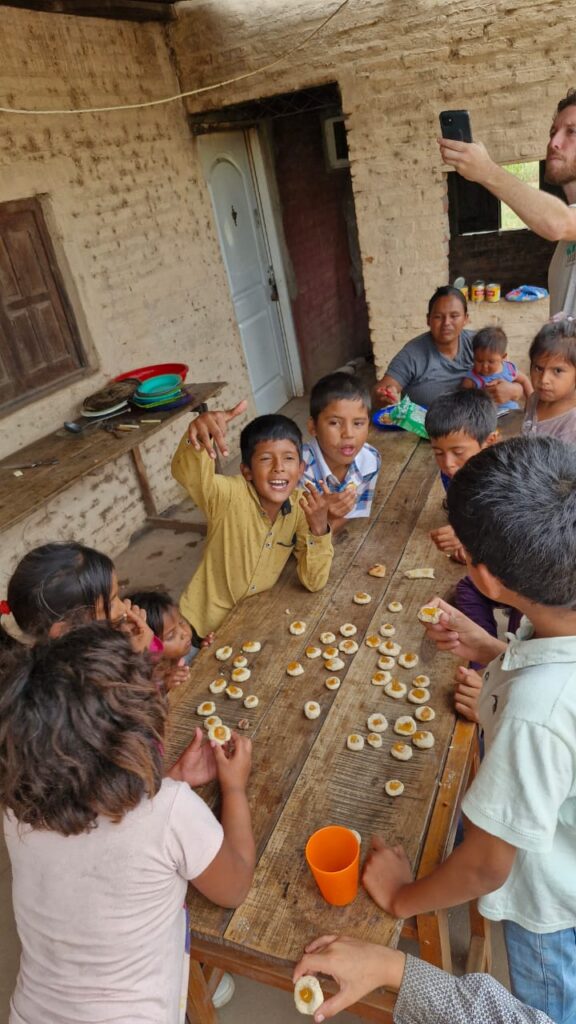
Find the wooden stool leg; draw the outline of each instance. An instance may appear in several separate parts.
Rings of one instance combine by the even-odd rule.
[[[426,961],[451,973],[452,969],[451,951],[447,913],[444,909],[434,912],[417,916],[417,927],[420,957]]]
[[[190,964],[187,1004],[186,1012],[189,1024],[217,1024],[218,1018],[212,1003],[211,993],[207,984],[202,967],[197,961],[191,959]]]
[[[492,967],[491,924],[489,920],[485,919],[478,911],[477,902],[474,900],[469,903],[469,914],[471,934],[471,938],[466,965],[466,973],[490,972]]]

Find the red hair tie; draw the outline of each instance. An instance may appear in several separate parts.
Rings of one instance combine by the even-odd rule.
[[[8,602],[5,600],[0,600],[0,615],[9,615],[11,612]]]

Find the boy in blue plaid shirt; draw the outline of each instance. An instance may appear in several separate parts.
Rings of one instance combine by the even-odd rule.
[[[302,458],[306,467],[300,483],[313,482],[319,489],[323,480],[332,494],[329,500],[328,518],[333,533],[342,528],[346,520],[369,516],[381,461],[379,451],[366,443],[370,424],[370,392],[360,379],[346,372],[336,372],[321,378],[312,389],[310,399],[310,417],[307,427],[314,440],[304,444]]]

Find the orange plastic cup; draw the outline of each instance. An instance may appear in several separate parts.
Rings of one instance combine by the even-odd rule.
[[[352,831],[344,827],[333,825],[319,829],[308,840],[305,851],[306,859],[313,876],[325,900],[332,905],[339,906],[347,905],[355,899],[358,889],[360,844]]]

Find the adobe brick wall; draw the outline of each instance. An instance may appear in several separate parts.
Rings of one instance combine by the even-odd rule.
[[[61,267],[93,369],[91,376],[1,419],[0,455],[8,455],[76,415],[82,398],[120,371],[158,361],[178,360],[190,363],[190,380],[229,380],[223,401],[232,404],[250,392],[209,201],[181,102],[145,110],[91,115],[35,117],[0,114],[0,201],[41,195]],[[10,106],[38,108],[104,105],[140,101],[176,93],[179,87],[161,26],[54,15],[0,8],[1,65],[0,95]],[[4,579],[19,554],[41,541],[74,537],[116,554],[144,520],[144,511],[129,457],[122,457],[41,509],[22,526],[2,536],[0,571]],[[170,456],[187,421],[184,416],[175,427],[161,431],[142,452],[159,506],[166,507],[183,494],[169,474]]]
[[[375,0],[353,0],[311,43],[268,72],[187,100],[189,110],[197,111],[337,80],[347,121],[355,200],[374,354],[381,371],[400,345],[423,328],[427,298],[447,277],[446,183],[435,140],[439,110],[451,107],[469,108],[475,136],[485,141],[494,158],[503,163],[542,158],[555,102],[575,82],[573,45],[576,11],[572,0],[526,0],[518,5],[499,0],[398,0],[394,4]],[[204,0],[179,6],[180,18],[169,29],[183,87],[189,89],[232,78],[264,65],[294,47],[337,7],[337,0],[320,4],[311,0],[226,0]],[[537,303],[530,311],[496,307],[512,338],[511,355],[522,362],[528,343],[546,313]]]

